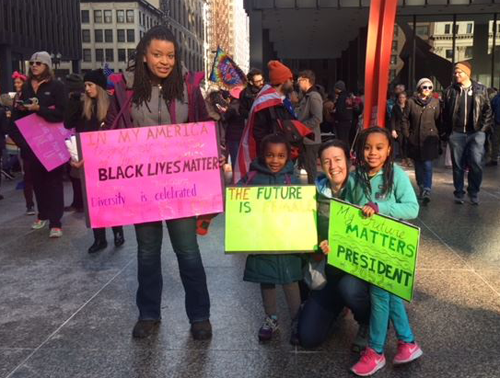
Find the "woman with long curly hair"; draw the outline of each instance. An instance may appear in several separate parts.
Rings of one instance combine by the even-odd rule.
[[[203,75],[190,73],[184,69],[180,60],[179,47],[171,31],[166,26],[156,26],[148,31],[143,37],[136,48],[135,63],[123,76],[123,80],[115,83],[115,95],[108,115],[107,124],[109,128],[118,128],[139,127],[204,121],[209,119],[199,85]],[[191,332],[194,339],[200,340],[211,338],[212,330],[210,320],[210,303],[205,274],[196,236],[196,217],[191,217],[166,221],[172,247],[177,257],[181,278],[185,291],[186,298],[185,302],[187,315],[191,324]],[[161,221],[135,225],[138,248],[138,278],[139,284],[136,300],[139,311],[139,318],[133,330],[133,336],[137,338],[147,337],[157,329],[161,318],[162,275],[161,264],[161,251],[163,236],[163,225]]]

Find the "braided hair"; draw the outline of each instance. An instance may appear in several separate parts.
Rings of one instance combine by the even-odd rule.
[[[365,195],[369,198],[371,198],[371,188],[369,172],[370,168],[364,158],[364,152],[366,143],[369,135],[376,133],[383,134],[388,140],[390,151],[388,156],[383,166],[383,184],[382,191],[379,195],[383,197],[387,196],[393,189],[394,177],[394,166],[393,143],[393,138],[387,129],[379,127],[372,127],[362,131],[359,136],[355,151],[356,153],[356,172],[357,180],[360,180],[364,190]]]
[[[170,74],[161,81],[163,99],[168,103],[177,99],[180,101],[184,101],[184,82],[178,45],[172,32],[165,26],[160,25],[152,28],[146,32],[136,47],[134,72],[133,95],[133,103],[137,105],[141,105],[151,100],[152,84],[153,75],[148,68],[146,63],[144,62],[147,50],[152,40],[168,41],[174,44],[175,58],[175,64]]]

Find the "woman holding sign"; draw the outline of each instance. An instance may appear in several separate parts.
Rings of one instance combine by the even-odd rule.
[[[179,47],[171,31],[164,26],[155,26],[143,36],[136,49],[135,65],[123,76],[123,80],[115,82],[115,94],[106,123],[111,128],[126,128],[205,121],[209,119],[199,85],[203,76],[186,72],[180,60]],[[191,324],[191,331],[193,338],[198,340],[207,339],[213,335],[210,320],[210,302],[205,273],[197,241],[196,230],[196,217],[166,221],[172,247],[177,256],[181,279],[185,290],[186,298],[185,302],[187,315]],[[159,221],[135,225],[138,248],[138,278],[139,284],[136,300],[139,311],[139,318],[133,330],[133,336],[137,338],[147,337],[157,329],[161,319],[162,272],[161,267],[161,253],[163,234],[163,223]]]
[[[313,348],[319,345],[327,339],[333,326],[341,313],[344,307],[350,308],[359,326],[358,333],[353,344],[353,349],[358,352],[367,345],[368,329],[370,310],[369,285],[364,281],[344,272],[330,265],[326,265],[325,272],[327,282],[325,286],[318,290],[311,290],[308,300],[304,304],[300,317],[299,328],[299,338],[302,346],[306,348]],[[346,143],[337,139],[323,143],[319,150],[319,157],[324,174],[320,175],[316,182],[318,197],[318,228],[319,240],[327,240],[328,236],[330,205],[331,200],[335,198],[344,199],[346,194],[345,189],[349,173],[349,149]],[[316,255],[312,258],[325,258],[321,255]]]
[[[76,133],[96,131],[100,130],[106,117],[108,110],[110,101],[108,93],[106,91],[107,83],[107,79],[102,69],[91,71],[86,73],[84,77],[85,89],[85,94],[82,101],[81,92],[74,92],[70,93],[69,100],[64,122],[65,127],[69,129],[75,128]],[[95,253],[107,247],[106,232],[104,228],[93,229],[94,237],[94,242],[87,251],[90,253]],[[113,227],[114,243],[117,248],[125,243],[122,226]],[[78,172],[84,161],[76,162],[72,160],[70,164]],[[77,190],[81,187],[80,180],[77,178],[77,185],[73,187]]]

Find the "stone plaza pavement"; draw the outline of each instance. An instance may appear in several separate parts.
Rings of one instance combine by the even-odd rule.
[[[207,275],[212,304],[213,340],[206,342],[196,342],[191,339],[184,309],[184,296],[176,261],[165,231],[163,253],[164,291],[163,296],[163,320],[158,334],[146,340],[132,340],[131,331],[137,316],[135,304],[136,276],[136,243],[133,227],[126,227],[126,245],[117,251],[113,246],[95,255],[88,255],[87,250],[92,241],[92,232],[85,228],[83,214],[64,214],[64,237],[58,240],[48,240],[48,230],[30,231],[30,225],[34,218],[24,215],[22,192],[14,189],[15,183],[4,182],[1,191],[6,198],[0,202],[0,378],[17,378],[232,377],[238,378],[349,377],[348,367],[358,358],[348,348],[358,329],[350,314],[341,320],[329,341],[317,350],[305,350],[289,345],[289,318],[281,291],[278,305],[283,325],[281,336],[267,345],[258,344],[257,331],[263,318],[258,285],[242,282],[245,256],[225,255],[223,247],[223,216],[217,216],[208,235],[199,239]],[[390,363],[395,353],[395,334],[390,333],[386,354],[389,363],[376,377],[500,377],[500,168],[487,168],[479,208],[469,204],[455,205],[452,200],[451,169],[436,169],[435,186],[431,205],[421,209],[419,218],[415,222],[422,230],[415,297],[408,310],[412,325],[425,356],[410,365],[394,368]],[[70,185],[66,183],[67,205],[70,200]],[[112,239],[108,230],[108,243]]]

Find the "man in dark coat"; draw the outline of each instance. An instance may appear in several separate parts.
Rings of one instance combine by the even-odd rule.
[[[483,168],[482,163],[485,153],[486,132],[490,131],[492,127],[492,111],[486,87],[479,83],[471,80],[472,68],[471,64],[467,61],[456,63],[454,73],[456,82],[445,90],[444,97],[444,124],[445,128],[444,137],[449,139],[452,155],[454,191],[454,199],[456,204],[463,204],[465,195],[464,186],[464,178],[466,169],[468,169],[468,186],[467,190],[471,203],[475,205],[479,204],[478,196],[482,179]]]
[[[239,113],[243,118],[247,119],[254,101],[257,95],[263,87],[265,83],[263,73],[258,69],[254,68],[249,71],[247,75],[247,85],[244,90],[240,93],[239,102]]]

